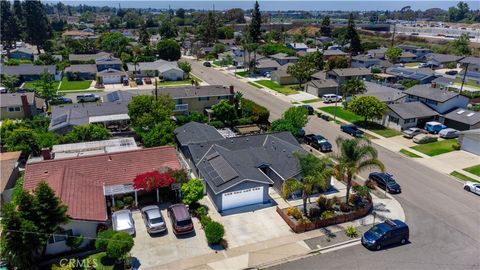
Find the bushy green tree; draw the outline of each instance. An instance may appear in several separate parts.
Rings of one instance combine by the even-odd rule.
[[[322,20],[320,30],[320,32],[322,36],[331,37],[332,33],[332,29],[330,25],[330,18],[329,16],[325,16]]]
[[[121,55],[121,52],[125,51],[126,46],[129,44],[129,39],[118,32],[107,32],[102,34],[98,40],[98,43],[101,49],[105,51],[113,53],[117,57]]]
[[[159,29],[159,33],[163,40],[164,39],[172,39],[176,37],[177,37],[178,34],[174,25],[168,20],[163,20],[160,25]]]
[[[85,125],[75,126],[70,132],[65,135],[64,140],[67,142],[72,143],[83,142],[103,140],[109,139],[111,136],[110,132],[104,127],[100,125],[96,124],[87,124]]]
[[[179,61],[177,64],[180,69],[182,69],[183,72],[188,76],[189,73],[191,72],[192,68],[190,64],[188,62],[184,61]]]
[[[164,60],[171,61],[176,61],[181,58],[181,51],[180,46],[175,40],[169,39],[165,39],[157,43],[157,51],[159,58]]]
[[[191,205],[197,202],[204,197],[204,186],[201,180],[196,178],[194,178],[183,184],[181,188],[182,198],[183,202],[186,204]]]
[[[206,225],[204,229],[208,244],[218,244],[222,240],[225,233],[224,226],[221,224],[215,221],[211,221],[206,224]]]
[[[261,28],[262,20],[258,1],[256,1],[252,12],[252,16],[251,21],[248,27],[248,32],[252,42],[257,44],[260,40],[261,34]]]
[[[1,85],[3,85],[9,92],[13,92],[12,93],[16,91],[16,87],[18,80],[18,76],[15,75],[1,74],[0,78],[1,80]]]
[[[297,79],[299,83],[299,87],[302,87],[302,84],[306,82],[316,70],[316,66],[314,62],[309,60],[311,60],[311,59],[307,57],[300,57],[297,63],[289,66],[287,68],[287,73]]]
[[[349,51],[353,53],[358,53],[362,51],[361,41],[359,36],[356,30],[355,22],[354,21],[353,14],[352,12],[349,16],[347,28],[345,36],[345,38],[350,44]]]
[[[287,131],[291,132],[295,136],[300,136],[300,130],[307,124],[308,120],[308,110],[302,106],[297,107],[291,107],[283,114],[281,119],[276,120],[272,122],[271,129],[276,132],[283,131]]]
[[[175,107],[175,103],[171,97],[164,95],[160,95],[156,98],[155,96],[147,95],[140,95],[134,97],[128,105],[128,112],[131,122],[133,126],[142,130],[148,130],[152,128],[157,124],[169,120],[172,114]]]
[[[47,112],[51,101],[55,96],[57,92],[57,89],[55,89],[54,84],[54,80],[53,75],[49,73],[45,70],[42,74],[41,76],[40,83],[40,87],[41,88],[37,89],[37,93],[40,97],[44,99],[47,110]]]
[[[462,34],[462,35],[450,43],[449,45],[452,49],[455,55],[462,56],[471,55],[472,51],[471,47],[469,46],[470,42],[470,40],[468,36],[468,34]]]
[[[106,249],[106,253],[108,257],[113,258],[117,260],[121,260],[122,259],[130,252],[133,247],[134,244],[133,237],[127,233],[123,232],[116,232],[110,239]]]
[[[229,101],[223,100],[218,103],[212,106],[212,109],[216,118],[221,121],[227,125],[230,125],[232,121],[236,118],[235,107],[228,102]]]
[[[358,78],[353,78],[355,79],[350,79],[345,82],[341,87],[342,91],[345,96],[353,96],[364,93],[367,91],[364,81]]]
[[[108,244],[110,240],[116,232],[110,229],[106,230],[105,230],[98,233],[95,242],[95,248],[99,251],[106,251]]]
[[[174,131],[176,126],[172,120],[167,120],[157,124],[151,129],[147,131],[143,131],[137,132],[140,136],[145,147],[152,147],[166,145],[175,143],[175,138]]]
[[[40,48],[45,44],[47,40],[53,37],[53,32],[41,2],[39,1],[25,1],[22,5],[24,10],[25,18],[25,37],[27,42],[37,46],[38,53],[40,53]]]
[[[390,62],[395,63],[396,63],[398,59],[401,55],[402,53],[402,49],[397,47],[391,47],[387,49],[385,54]]]
[[[329,58],[325,66],[328,71],[339,68],[347,68],[349,64],[347,58],[342,56],[334,56],[330,58]]]
[[[352,101],[348,105],[348,110],[352,112],[365,118],[365,122],[376,119],[381,119],[387,110],[387,105],[379,100],[373,96],[362,96],[358,97],[354,97]]]

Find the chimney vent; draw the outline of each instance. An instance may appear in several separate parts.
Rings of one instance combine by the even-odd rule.
[[[27,118],[30,118],[32,116],[30,108],[28,101],[27,95],[21,95],[21,99],[22,107],[24,112],[24,116]]]
[[[41,154],[43,158],[43,160],[51,160],[52,158],[51,152],[49,148],[42,148],[41,150]]]

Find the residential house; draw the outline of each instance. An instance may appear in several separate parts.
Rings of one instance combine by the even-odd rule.
[[[335,80],[331,79],[315,79],[310,81],[305,84],[305,92],[309,93],[316,96],[321,97],[326,94],[333,94],[337,93],[341,94],[341,89],[340,89],[338,84]]]
[[[351,58],[351,67],[354,68],[359,68],[361,67],[366,68],[370,68],[375,65],[381,62],[382,60],[372,57],[368,55],[358,55]]]
[[[370,57],[380,59],[385,59],[385,54],[387,50],[388,49],[384,47],[380,47],[382,48],[368,50],[367,53]]]
[[[17,151],[13,152],[0,152],[0,162],[1,166],[0,177],[0,206],[10,201],[16,183],[20,175],[19,172],[19,160],[21,155],[21,151]]]
[[[94,64],[96,59],[100,59],[105,57],[109,57],[111,54],[107,52],[98,52],[100,53],[90,54],[69,54],[69,61],[73,64],[80,64],[87,63]]]
[[[329,44],[333,43],[334,39],[330,37],[324,36],[319,36],[321,37],[316,37],[315,42],[316,46],[323,47],[328,44]]]
[[[60,199],[68,207],[67,214],[71,222],[61,226],[63,230],[50,237],[46,247],[46,255],[52,255],[70,251],[65,241],[68,236],[75,235],[81,235],[88,239],[95,239],[99,226],[108,224],[109,201],[114,205],[114,195],[129,195],[135,198],[135,203],[138,197],[146,192],[133,189],[133,179],[139,174],[165,168],[180,169],[181,165],[178,160],[175,148],[169,146],[140,149],[121,152],[100,154],[88,156],[70,158],[47,160],[26,164],[23,187],[31,193],[41,180],[46,181]],[[88,246],[90,241],[84,241],[81,247]]]
[[[411,127],[415,127],[424,128],[425,123],[434,120],[438,120],[438,113],[427,106],[421,102],[416,101],[414,102],[389,104],[387,113],[384,116],[382,120],[378,121],[380,124],[386,127],[401,131],[407,129]]]
[[[402,91],[398,89],[371,82],[364,82],[366,88],[366,92],[362,94],[356,96],[373,96],[382,102],[387,103],[385,104],[404,103],[406,100],[406,94]]]
[[[480,58],[478,57],[465,57],[465,58],[459,61],[462,68],[461,72],[458,74],[455,80],[456,82],[461,84],[461,83],[465,77],[465,86],[469,86],[480,87]]]
[[[326,79],[326,71],[322,70],[321,71],[315,72],[315,73],[311,75],[311,79],[313,80],[314,79]]]
[[[398,56],[397,62],[400,63],[409,63],[417,61],[416,55],[410,52],[403,51],[399,57]]]
[[[449,112],[457,108],[466,108],[469,102],[468,98],[457,93],[442,89],[437,88],[436,84],[430,84],[416,85],[404,91],[404,93],[408,95],[407,98],[407,102],[419,101],[425,104],[440,114],[444,114]]]
[[[0,95],[0,120],[11,119],[19,119],[30,118],[37,114],[36,100],[35,93],[31,92],[25,93],[4,93]]]
[[[323,60],[326,61],[333,57],[347,57],[347,59],[350,55],[351,54],[342,51],[338,49],[328,49],[323,51]]]
[[[342,69],[335,69],[331,70],[326,73],[326,78],[328,79],[332,79],[341,84],[348,80],[353,79],[361,79],[366,81],[370,81],[371,80],[372,74],[370,70],[366,68],[344,68]]]
[[[163,60],[159,60],[152,62],[141,62],[136,65],[129,63],[127,65],[129,72],[130,73],[135,76],[139,76],[144,77],[142,76],[150,77],[159,76],[166,80],[170,81],[183,80],[185,76],[184,72],[178,66],[176,61],[171,62]]]
[[[287,72],[288,66],[295,65],[291,63],[289,63],[280,67],[276,70],[271,73],[271,80],[276,82],[280,84],[280,85],[299,84],[298,80]]]
[[[287,43],[287,47],[293,49],[297,52],[302,51],[306,51],[308,48],[308,46],[304,43]]]
[[[95,36],[95,34],[89,31],[79,30],[68,30],[64,32],[63,31],[62,35],[65,39],[65,37],[76,39],[78,39],[91,38]]]
[[[98,72],[97,75],[100,80],[103,84],[117,84],[121,83],[126,79],[128,78],[127,73],[121,70],[116,69],[112,68],[108,68]]]
[[[463,131],[464,130],[480,129],[480,112],[473,111],[463,108],[459,108],[452,111],[442,116],[443,122],[447,127],[452,128]]]
[[[424,60],[425,56],[430,53],[430,50],[426,48],[422,48],[417,46],[409,45],[402,44],[397,46],[398,48],[402,49],[403,52],[413,53],[415,56],[417,61]]]
[[[447,67],[450,63],[454,63],[456,68],[457,63],[462,59],[465,57],[446,54],[430,53],[425,56],[426,64],[427,64],[433,68],[440,68]]]
[[[39,80],[45,71],[49,73],[57,81],[61,80],[62,72],[57,70],[55,65],[43,65],[23,64],[18,65],[10,66],[1,65],[0,68],[2,74],[13,75],[17,75],[19,83],[25,82],[26,81],[30,81]]]
[[[411,69],[395,66],[392,67],[388,68],[387,67],[386,72],[387,74],[396,76],[396,80],[398,81],[407,80],[415,80],[417,81],[421,84],[426,84],[431,82],[437,78],[434,71],[432,69],[428,68]]]
[[[291,133],[285,132],[266,134],[259,134],[239,137],[223,138],[214,127],[203,124],[192,122],[180,127],[175,130],[177,143],[187,162],[191,164],[194,172],[197,176],[205,181],[207,194],[219,212],[223,212],[232,209],[251,205],[271,203],[268,193],[269,186],[273,186],[279,192],[284,181],[291,178],[301,178],[301,173],[298,161],[292,153],[298,152],[305,153]]]
[[[94,64],[75,64],[68,67],[66,67],[64,71],[66,76],[68,80],[79,80],[77,79],[86,80],[92,80],[96,79],[97,69],[96,65]]]
[[[277,61],[268,58],[264,58],[257,61],[257,65],[255,67],[256,72],[260,74],[264,75],[267,73],[271,73],[276,70],[281,66]]]
[[[10,59],[25,60],[27,60],[34,61],[34,57],[37,53],[33,50],[25,47],[19,47],[10,51]]]
[[[298,60],[298,57],[294,56],[289,56],[288,54],[282,53],[276,53],[278,54],[270,55],[269,57],[274,60],[278,62],[278,64],[282,65],[282,66],[289,63],[295,64]]]
[[[474,129],[472,130],[467,130],[459,132],[459,134],[458,141],[461,146],[461,150],[469,152],[474,154],[480,156],[480,129]]]
[[[95,63],[97,67],[97,71],[100,72],[109,69],[114,69],[118,71],[120,71],[122,68],[122,63],[120,59],[110,56],[105,56],[107,57],[102,57],[95,59]]]

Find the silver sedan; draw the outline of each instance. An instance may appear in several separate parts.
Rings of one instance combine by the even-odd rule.
[[[144,221],[145,225],[147,229],[147,232],[152,233],[158,233],[166,231],[166,225],[164,219],[158,206],[154,205],[150,205],[150,206],[143,207],[141,210],[142,217]]]
[[[112,220],[113,230],[116,231],[120,231],[125,232],[131,235],[135,235],[135,229],[134,222],[131,211],[129,210],[119,210],[121,211],[117,211],[112,214]]]

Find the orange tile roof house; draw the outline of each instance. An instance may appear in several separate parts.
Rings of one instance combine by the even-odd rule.
[[[109,187],[130,187],[130,192],[134,191],[131,185],[135,177],[139,174],[167,167],[173,169],[181,169],[175,148],[170,146],[143,149],[71,158],[47,160],[26,164],[24,187],[31,192],[41,180],[45,180],[55,192],[68,207],[67,214],[72,221],[62,227],[69,234],[80,234],[86,237],[95,237],[97,226],[107,221],[107,202],[105,192]],[[65,244],[65,237],[53,237],[47,246],[47,254],[57,254],[68,250]]]

